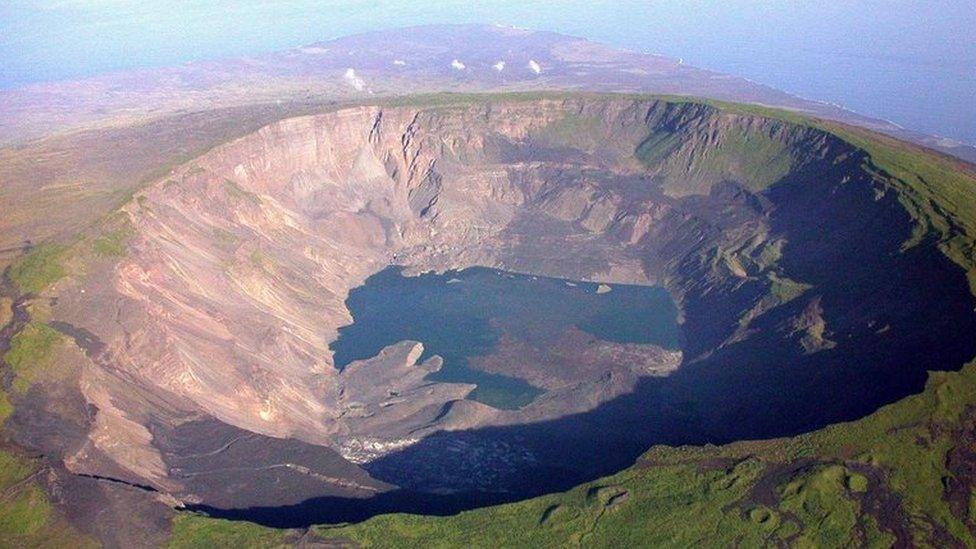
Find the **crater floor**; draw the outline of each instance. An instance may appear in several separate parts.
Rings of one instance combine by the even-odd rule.
[[[623,376],[635,369],[645,375],[667,375],[680,364],[680,343],[677,312],[666,291],[658,287],[601,284],[549,278],[481,268],[405,277],[398,268],[389,268],[370,277],[363,286],[351,290],[347,303],[354,323],[339,329],[339,338],[331,344],[337,368],[342,369],[352,361],[370,359],[387,346],[406,340],[423,342],[424,358],[436,355],[445,361],[441,369],[428,376],[429,380],[477,385],[466,397],[500,409],[519,409],[529,404],[542,393],[559,390],[614,371]]]

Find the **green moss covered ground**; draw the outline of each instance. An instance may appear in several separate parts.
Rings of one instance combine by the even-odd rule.
[[[0,449],[0,546],[5,548],[36,547],[71,547],[79,549],[98,546],[73,528],[60,516],[38,484],[37,479],[43,471],[39,464],[28,458]]]
[[[25,393],[32,384],[42,379],[49,378],[60,370],[59,365],[53,359],[54,352],[63,339],[60,333],[45,324],[38,322],[28,322],[11,340],[9,349],[3,356],[4,362],[11,368],[13,375],[11,389],[16,393]]]
[[[34,248],[16,263],[10,266],[7,275],[12,284],[22,293],[38,293],[65,275],[65,268],[63,264],[63,257],[67,249],[64,245],[46,244]]]

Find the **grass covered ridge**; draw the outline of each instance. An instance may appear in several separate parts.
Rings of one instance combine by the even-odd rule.
[[[59,373],[60,369],[53,359],[57,346],[63,342],[63,338],[60,333],[45,324],[38,322],[28,322],[11,340],[9,349],[3,356],[4,362],[11,368],[14,378],[10,388],[16,393],[24,393],[35,382]]]
[[[173,532],[168,544],[169,549],[225,547],[272,547],[290,547],[289,538],[295,538],[288,531],[266,528],[254,524],[237,522],[211,520],[188,514],[178,514],[173,520]]]
[[[36,462],[0,448],[0,547],[71,547],[79,549],[97,546],[94,542],[73,528],[61,517],[35,481],[44,471]]]
[[[66,275],[64,260],[68,248],[62,245],[54,244],[44,244],[33,248],[17,262],[10,266],[7,275],[12,284],[22,293],[39,293]]]

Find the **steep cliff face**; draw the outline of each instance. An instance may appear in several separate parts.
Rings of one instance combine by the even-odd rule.
[[[176,441],[200,436],[200,422],[215,421],[232,430],[331,449],[360,464],[397,452],[439,432],[540,424],[577,414],[597,414],[575,436],[585,439],[615,421],[607,406],[647,385],[647,362],[674,377],[670,409],[693,409],[696,437],[729,420],[719,406],[736,407],[734,390],[684,398],[703,372],[748,396],[751,386],[802,362],[814,376],[855,356],[909,377],[888,383],[908,392],[920,379],[895,358],[899,351],[919,360],[938,345],[939,351],[920,366],[955,367],[968,357],[968,343],[948,347],[919,334],[935,325],[955,333],[971,325],[972,306],[913,286],[921,265],[932,279],[956,287],[955,271],[927,243],[905,252],[913,227],[884,174],[874,171],[866,154],[821,130],[699,104],[603,97],[480,101],[443,106],[365,106],[280,121],[205,154],[137,193],[114,221],[125,234],[122,256],[97,262],[84,274],[59,285],[51,315],[88,355],[79,359],[81,395],[96,411],[76,439],[58,449],[73,471],[129,479],[191,500],[236,502],[201,484],[184,465],[200,452]],[[542,397],[518,411],[501,411],[465,398],[473,385],[429,382],[424,377],[441,366],[438,357],[419,363],[422,345],[405,341],[339,372],[328,347],[352,319],[344,303],[349,290],[392,263],[416,271],[455,269],[478,265],[585,280],[665,285],[681,307],[686,344],[677,355],[657,348],[627,349],[635,367],[581,370],[575,383],[553,383]],[[291,464],[292,470],[340,469],[324,483],[352,498],[389,489],[347,463],[342,465]],[[634,428],[642,410],[634,408],[616,428],[635,448],[654,437],[658,427]],[[783,424],[747,417],[740,432],[755,436],[782,434]],[[786,415],[810,413],[784,395],[772,405]],[[569,468],[568,457],[536,449],[539,458]],[[828,387],[800,391],[799,398],[822,399]],[[832,419],[844,419],[852,410],[838,403]],[[757,364],[755,377],[730,374]],[[868,398],[861,411],[885,402]],[[814,419],[788,428],[816,427]]]

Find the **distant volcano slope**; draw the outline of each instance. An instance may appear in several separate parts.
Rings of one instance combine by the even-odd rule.
[[[956,370],[976,354],[976,316],[969,281],[972,178],[949,167],[934,181],[930,164],[951,165],[852,129],[835,128],[775,111],[674,99],[604,95],[527,95],[422,97],[281,120],[208,152],[147,185],[89,234],[67,247],[39,246],[7,271],[8,293],[16,312],[5,334],[4,396],[11,404],[3,428],[17,444],[43,453],[66,477],[121,484],[153,498],[220,509],[256,510],[239,516],[282,526],[362,518],[381,511],[441,512],[565,488],[623,469],[654,443],[697,444],[792,435],[868,414],[923,388],[928,370]],[[582,361],[570,380],[548,383],[545,392],[523,408],[503,411],[470,399],[471,384],[432,382],[426,376],[442,367],[439,356],[422,360],[423,342],[404,341],[338,371],[329,346],[352,319],[345,303],[349,291],[392,264],[413,273],[481,266],[575,280],[665,286],[679,308],[683,343],[680,353],[647,344],[627,349],[628,362]],[[480,455],[500,447],[505,469],[485,496]],[[545,370],[505,374],[546,380]],[[397,494],[441,493],[435,500]]]

